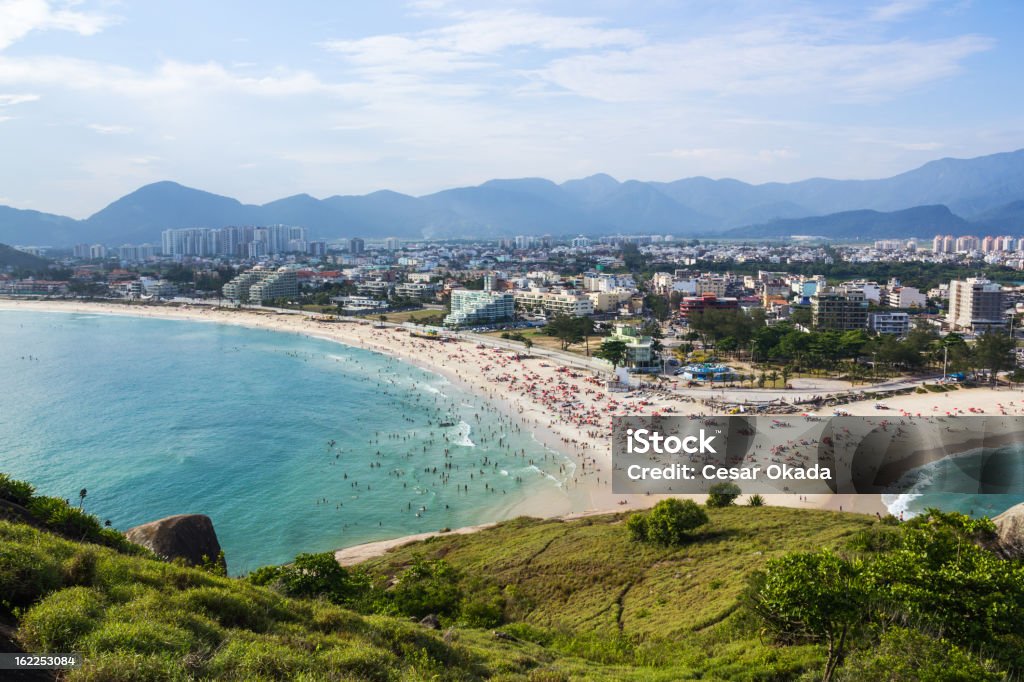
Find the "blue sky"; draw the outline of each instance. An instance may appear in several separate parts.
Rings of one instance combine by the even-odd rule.
[[[392,189],[416,195],[499,177],[543,176],[559,181],[603,171],[623,179],[668,180],[697,175],[761,182],[821,176],[843,178],[884,177],[944,156],[969,157],[1024,147],[1023,2],[881,0],[874,2],[641,1],[467,2],[432,0],[363,3],[177,0],[173,2],[0,0],[0,204],[84,217],[144,183],[168,179],[258,204],[303,191],[319,197]]]

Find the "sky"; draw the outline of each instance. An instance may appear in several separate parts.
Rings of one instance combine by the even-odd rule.
[[[811,177],[884,178],[945,156],[966,158],[1024,147],[1023,1],[889,0],[858,2],[731,0],[448,1],[436,0],[353,2],[190,0],[135,2],[128,0],[0,0],[0,204],[83,218],[143,184],[166,179],[256,204],[303,192],[322,197],[388,189],[418,195],[498,178],[545,177],[557,182],[602,172],[620,179],[669,180],[692,176],[731,177],[749,182],[790,181]]]

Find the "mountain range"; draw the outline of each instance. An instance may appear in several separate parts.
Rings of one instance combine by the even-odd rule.
[[[558,184],[543,178],[492,180],[477,186],[450,189],[418,197],[385,190],[365,195],[336,195],[321,200],[302,193],[258,206],[167,181],[147,185],[119,199],[84,220],[0,206],[0,243],[63,246],[79,243],[128,243],[159,242],[161,231],[168,228],[282,224],[307,226],[313,236],[328,239],[341,236],[426,238],[552,234],[669,233],[684,236],[716,236],[746,238],[811,235],[835,238],[929,237],[938,232],[962,233],[966,230],[1024,231],[1024,149],[969,159],[943,158],[896,176],[873,180],[838,180],[819,178],[789,183],[750,184],[732,179],[687,178],[671,182],[619,181],[605,173]]]

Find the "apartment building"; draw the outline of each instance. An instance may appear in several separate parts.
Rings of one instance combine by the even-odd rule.
[[[811,298],[812,325],[819,329],[849,330],[866,329],[868,320],[868,301],[861,286],[840,286],[838,287],[827,287],[816,292]]]

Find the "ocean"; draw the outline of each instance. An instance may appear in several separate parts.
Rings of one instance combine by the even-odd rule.
[[[77,500],[80,488],[88,489],[83,508],[122,529],[175,514],[200,513],[211,516],[232,575],[291,560],[297,553],[325,551],[381,539],[495,521],[512,515],[526,499],[543,495],[572,506],[565,482],[572,478],[573,462],[543,445],[481,399],[440,376],[377,353],[299,335],[211,323],[86,314],[0,311],[0,471],[33,482],[39,493]]]
[[[957,511],[974,517],[987,516],[992,517],[1024,501],[1020,491],[1024,489],[1024,443],[996,448],[980,448],[934,462],[914,470],[917,481],[910,491],[899,495],[883,495],[883,500],[892,515],[910,517],[919,514],[932,507],[947,511]]]

